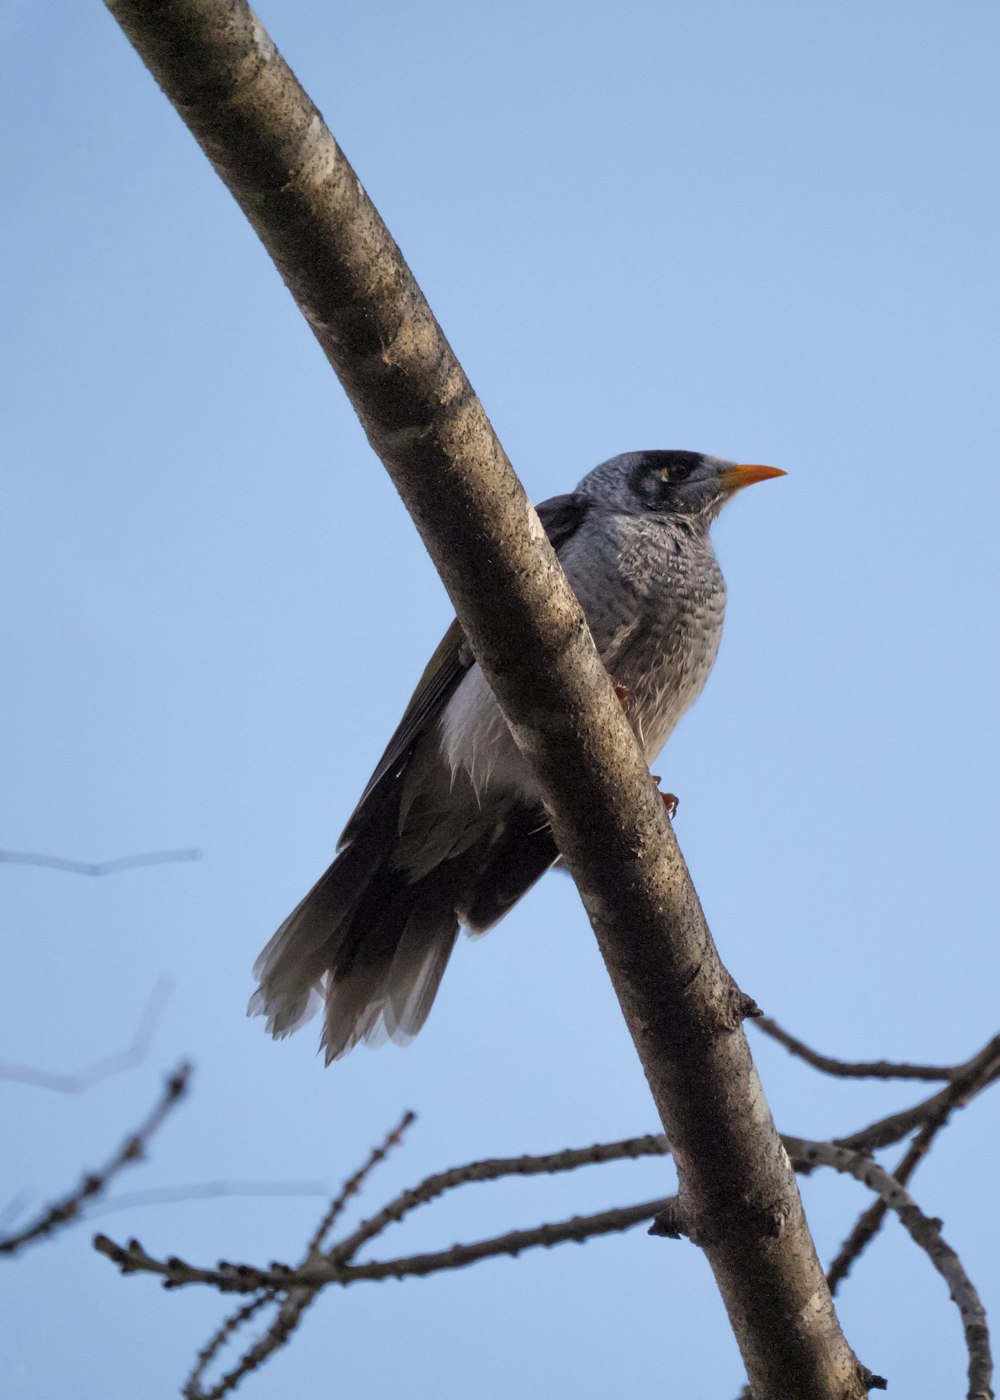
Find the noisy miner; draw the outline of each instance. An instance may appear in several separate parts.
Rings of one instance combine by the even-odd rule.
[[[339,855],[266,945],[253,970],[260,983],[247,1012],[267,1015],[267,1030],[277,1038],[291,1033],[325,1002],[322,1044],[328,1064],[360,1042],[411,1040],[427,1019],[461,924],[476,934],[496,923],[559,857],[535,784],[456,619],[435,652],[337,845]],[[726,588],[708,533],[727,498],[747,485],[785,474],[774,467],[738,464],[694,452],[657,450],[617,455],[589,472],[572,493],[547,500],[538,507],[539,517],[586,615],[599,655],[616,684],[647,762],[652,760],[702,689],[714,662],[722,631]]]

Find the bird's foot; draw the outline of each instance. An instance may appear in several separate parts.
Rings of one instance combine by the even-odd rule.
[[[625,684],[621,683],[612,675],[610,678],[612,683],[613,689],[624,712],[628,714],[631,707],[631,698],[629,690]]]
[[[679,803],[679,799],[675,794],[668,792],[658,792],[667,812],[668,817],[672,820],[675,817]],[[661,780],[660,776],[650,774],[654,783],[658,788]]]

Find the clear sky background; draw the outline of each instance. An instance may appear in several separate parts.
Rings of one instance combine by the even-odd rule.
[[[403,249],[535,500],[567,490],[597,461],[627,448],[682,447],[786,467],[790,476],[742,495],[714,531],[731,593],[725,640],[710,686],[656,768],[681,799],[676,829],[726,963],[764,1009],[823,1049],[849,1057],[962,1060],[997,1030],[997,606],[1000,10],[993,4],[684,0],[661,3],[348,5],[292,0],[261,16],[332,127]],[[24,1192],[28,1212],[103,1160],[154,1098],[161,1073],[185,1056],[197,1065],[194,1092],[120,1191],[221,1181],[340,1182],[407,1106],[421,1114],[406,1146],[372,1183],[361,1210],[430,1171],[483,1155],[551,1150],[655,1129],[651,1102],[571,882],[551,875],[485,941],[460,943],[425,1033],[408,1050],[362,1051],[324,1071],[313,1026],[278,1046],[243,1015],[255,953],[319,872],[451,610],[419,540],[316,345],[243,217],[98,0],[7,0],[0,12],[4,79],[2,354],[4,765],[0,847],[96,860],[162,847],[200,846],[204,860],[94,880],[32,868],[0,867],[5,983],[0,1059],[67,1071],[126,1044],[159,973],[177,984],[145,1064],[74,1099],[4,1082],[0,1202]],[[245,1395],[453,1400],[639,1393],[732,1398],[742,1369],[707,1267],[692,1246],[650,1240],[642,1232],[418,1281],[323,1295],[290,1348],[245,1385]],[[93,1227],[195,1260],[296,1258],[324,1204],[321,1197],[177,1203],[110,1214],[3,1265],[1,1389],[12,1400],[171,1396],[227,1304],[209,1292],[163,1293],[151,1279],[122,1279],[88,1245]],[[892,1222],[842,1293],[841,1317],[858,1354],[906,1400],[964,1395],[962,1331],[942,1281]],[[550,1181],[475,1188],[384,1237],[377,1254],[429,1248],[670,1191],[670,1166],[645,1163]],[[994,1093],[958,1116],[914,1185],[1000,1316],[996,1174],[1000,1101]],[[751,1031],[779,1126],[823,1138],[856,1129],[920,1092],[824,1080]],[[867,1197],[857,1184],[819,1176],[803,1187],[820,1250],[830,1259]]]

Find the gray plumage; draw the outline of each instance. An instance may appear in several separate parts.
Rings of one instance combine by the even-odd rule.
[[[253,969],[260,982],[248,1011],[268,1016],[268,1030],[278,1038],[292,1032],[325,1000],[323,1043],[328,1063],[359,1042],[409,1041],[426,1020],[460,926],[479,933],[495,923],[559,857],[533,781],[456,621],[436,652],[340,840],[337,859],[276,932]],[[723,624],[726,588],[709,539],[709,527],[729,494],[752,481],[783,474],[772,468],[746,467],[694,453],[657,451],[625,454],[596,467],[571,494],[541,504],[539,514],[584,612],[604,665],[628,696],[628,715],[649,763],[702,689],[715,659]]]

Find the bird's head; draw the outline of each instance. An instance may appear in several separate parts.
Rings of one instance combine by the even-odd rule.
[[[603,463],[581,480],[578,491],[612,509],[634,514],[664,515],[707,528],[729,498],[739,490],[755,482],[786,475],[781,469],[758,465],[743,465],[695,452],[678,450],[652,450],[622,454]]]

